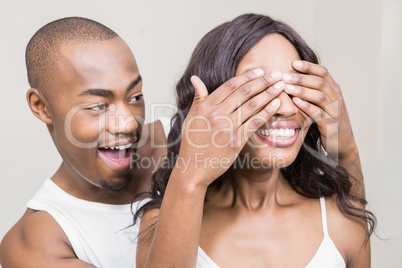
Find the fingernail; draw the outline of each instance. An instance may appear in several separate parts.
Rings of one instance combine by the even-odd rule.
[[[297,60],[293,62],[293,65],[298,68],[301,68],[303,65],[304,64],[300,61]]]
[[[292,80],[292,76],[289,74],[283,74],[283,80],[288,82]]]
[[[274,107],[278,107],[280,104],[280,100],[279,99],[275,99],[271,102]]]
[[[271,72],[271,77],[276,78],[280,77],[282,74],[281,72],[273,72],[272,74]]]
[[[258,68],[259,69],[254,69],[253,71],[257,76],[261,76],[265,73],[264,72],[262,69]]]
[[[302,101],[300,98],[296,97],[294,97],[293,100],[297,103],[301,103]]]
[[[280,89],[284,87],[284,82],[280,81],[278,82],[274,85],[275,90],[276,89]]]
[[[286,91],[291,92],[293,92],[295,89],[296,88],[292,85],[286,85]]]

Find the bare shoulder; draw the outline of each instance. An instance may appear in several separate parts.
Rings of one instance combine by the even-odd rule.
[[[138,241],[148,242],[146,241],[150,238],[152,239],[154,228],[158,218],[160,209],[157,208],[146,211],[142,216],[141,219],[139,236],[140,240]]]
[[[35,211],[28,209],[22,217],[10,230],[4,237],[0,247],[0,261],[3,268],[10,267],[72,267],[73,263],[77,267],[93,267],[79,260],[78,260],[73,251],[68,239],[61,228],[57,223],[47,212],[41,211]]]
[[[159,145],[166,145],[166,134],[163,126],[160,120],[157,120],[153,122],[146,125],[151,129],[155,139],[156,144]]]
[[[147,258],[148,253],[151,245],[154,233],[155,227],[156,222],[159,215],[159,209],[151,209],[143,214],[141,218],[140,230],[139,234],[139,238],[137,246],[136,263],[137,267],[143,267],[144,264]]]
[[[162,124],[159,120],[154,121],[154,122],[147,124],[143,126],[142,134],[143,146],[146,149],[151,149],[152,153],[159,152],[165,152],[166,150],[166,143],[167,143],[164,130]]]
[[[163,129],[161,122],[158,119],[157,121],[144,125],[142,131],[142,136],[140,141],[138,147],[135,158],[132,159],[133,169],[133,175],[138,182],[139,178],[143,181],[144,188],[139,192],[149,191],[151,186],[151,179],[153,174],[161,165],[166,159],[167,152],[165,135]]]
[[[368,226],[365,220],[343,214],[337,206],[336,196],[332,197],[326,198],[326,202],[329,234],[331,238],[344,258],[348,265],[348,267],[370,267],[370,243],[367,239],[368,235]],[[362,206],[352,202],[355,207],[362,208]]]

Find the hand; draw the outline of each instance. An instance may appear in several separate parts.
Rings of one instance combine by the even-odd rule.
[[[283,74],[283,81],[287,84],[284,91],[288,94],[293,96],[293,100],[296,106],[315,121],[321,134],[321,139],[324,147],[330,155],[341,158],[357,151],[357,146],[353,134],[352,129],[347,110],[340,87],[334,80],[325,67],[320,65],[304,61],[293,61],[293,68],[302,74],[296,73]]]
[[[203,82],[194,75],[191,80],[195,89],[195,97],[188,114],[183,124],[180,151],[175,167],[176,171],[185,172],[200,183],[207,186],[226,171],[231,165],[251,135],[271,117],[275,114],[280,104],[279,99],[272,100],[284,89],[285,84],[281,80],[283,74],[276,72],[263,76],[263,71],[260,69],[250,71],[229,80],[209,95]],[[186,169],[182,163],[188,163]]]

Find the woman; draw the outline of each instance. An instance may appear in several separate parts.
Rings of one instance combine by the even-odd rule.
[[[245,14],[212,30],[197,45],[187,68],[177,86],[178,112],[175,116],[169,138],[169,160],[154,176],[151,200],[138,211],[136,218],[143,212],[140,241],[137,250],[137,267],[210,267],[370,267],[370,245],[368,239],[375,225],[374,215],[364,209],[366,200],[351,193],[352,184],[344,167],[336,163],[337,152],[340,163],[344,163],[348,152],[354,150],[343,144],[355,145],[339,86],[335,83],[324,67],[318,65],[317,57],[297,33],[287,25],[262,15]],[[337,141],[344,145],[338,150]]]

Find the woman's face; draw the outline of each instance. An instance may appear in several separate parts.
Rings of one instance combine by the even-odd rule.
[[[250,137],[249,141],[240,153],[242,160],[254,165],[250,168],[257,168],[261,167],[272,168],[278,168],[290,165],[295,159],[302,145],[305,136],[309,128],[310,123],[307,123],[308,116],[299,110],[292,101],[292,97],[283,92],[276,97],[281,101],[281,105],[275,115]],[[263,38],[247,52],[240,62],[236,71],[236,75],[242,74],[248,70],[256,68],[262,68],[266,74],[272,72],[279,71],[283,73],[293,73],[297,72],[292,68],[292,61],[301,59],[293,45],[286,38],[279,34],[269,34]]]

